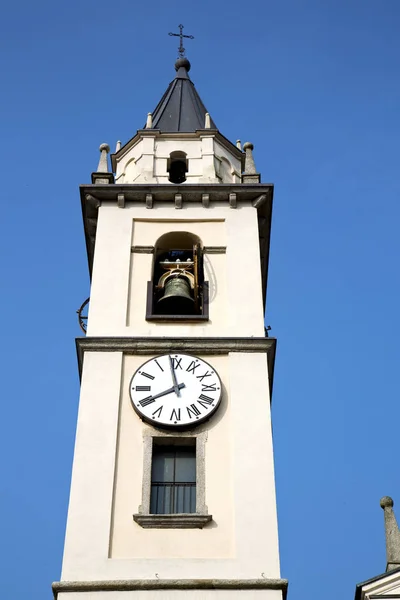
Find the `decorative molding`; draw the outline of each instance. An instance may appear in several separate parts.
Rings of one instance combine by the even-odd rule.
[[[148,590],[239,590],[256,590],[260,589],[281,590],[283,595],[283,600],[286,600],[288,584],[288,580],[284,579],[270,579],[266,578],[256,579],[155,579],[115,580],[89,581],[66,581],[54,582],[52,585],[54,599],[57,600],[58,593],[79,592],[98,592]]]
[[[117,195],[117,204],[119,208],[125,208],[125,195],[121,193]]]
[[[245,184],[260,184],[261,176],[259,173],[251,174],[242,173],[242,183]]]
[[[202,204],[204,208],[209,208],[210,202],[210,195],[208,194],[203,193],[202,196]]]
[[[113,173],[103,172],[104,173],[99,172],[95,172],[91,174],[91,178],[92,184],[97,185],[114,184],[114,177]]]
[[[214,355],[219,354],[227,354],[231,352],[263,352],[267,353],[275,349],[276,339],[271,337],[265,338],[243,337],[234,338],[230,337],[201,338],[175,337],[85,337],[76,339],[78,350],[83,353],[87,351],[93,352],[100,351],[110,352],[115,351],[141,355],[156,353],[183,352]]]
[[[97,209],[101,206],[101,201],[97,198],[90,194],[87,194],[86,193],[85,198],[88,203],[92,208]],[[97,223],[97,218],[96,220],[96,225]]]
[[[229,202],[230,208],[236,209],[237,207],[237,194],[235,193],[229,193]]]
[[[137,245],[139,246],[132,246],[131,249],[132,254],[133,253],[146,254],[153,254],[155,250],[155,247],[153,246],[143,246]]]
[[[225,254],[226,252],[226,246],[205,246],[203,250],[205,254]]]
[[[147,209],[152,209],[153,207],[153,195],[149,193],[145,195],[145,205]]]
[[[175,194],[175,199],[174,197],[175,205],[175,209],[182,209],[182,194]]]
[[[267,195],[265,194],[263,194],[253,201],[253,207],[255,207],[257,209],[261,207],[267,200]]]
[[[134,521],[143,528],[151,528],[164,529],[168,528],[177,529],[194,529],[192,528],[202,529],[206,524],[212,520],[212,515],[193,513],[182,513],[180,514],[151,514],[147,515],[141,514],[134,514],[133,517]]]
[[[103,174],[95,172],[91,176],[92,184],[98,185],[113,184],[114,184],[114,178],[113,174],[109,173],[105,173]]]

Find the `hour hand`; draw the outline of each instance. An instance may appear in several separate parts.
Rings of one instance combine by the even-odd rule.
[[[151,400],[151,402],[158,398],[171,393],[175,391],[175,387],[172,387],[165,390],[146,399],[147,400],[150,402]],[[177,387],[179,390],[185,387],[185,385],[186,384],[182,383],[177,386]]]
[[[171,357],[169,354],[169,360],[170,368],[173,384],[173,389],[178,397],[179,395],[180,397],[180,391],[181,385],[182,384],[178,385],[176,375],[175,370],[173,366],[173,362]]]

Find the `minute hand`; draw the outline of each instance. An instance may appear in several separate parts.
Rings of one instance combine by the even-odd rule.
[[[158,398],[171,393],[175,391],[175,387],[171,387],[155,395],[148,399],[152,401]],[[182,383],[177,386],[179,390],[185,387],[185,385],[186,384]]]
[[[178,386],[175,370],[173,366],[173,361],[170,355],[169,356],[169,360],[170,368],[173,384],[173,389],[178,397],[180,394],[179,390],[181,386],[179,384]]]

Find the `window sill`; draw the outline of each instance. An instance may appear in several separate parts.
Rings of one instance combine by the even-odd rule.
[[[168,315],[150,314],[146,314],[146,321],[184,321],[188,322],[193,321],[208,321],[209,319],[208,313],[207,315]]]
[[[182,513],[180,514],[151,514],[147,515],[141,514],[134,514],[133,517],[134,521],[143,528],[196,528],[202,529],[206,524],[212,520],[212,515],[193,513]]]

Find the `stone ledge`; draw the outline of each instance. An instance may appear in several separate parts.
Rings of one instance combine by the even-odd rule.
[[[111,351],[124,352],[128,354],[143,354],[176,352],[180,351],[197,352],[204,354],[227,354],[231,352],[275,352],[276,339],[271,337],[212,337],[192,337],[161,337],[84,337],[86,338],[76,338],[77,349],[81,352]]]
[[[212,520],[212,515],[193,513],[183,513],[181,514],[151,514],[147,515],[141,514],[134,514],[133,517],[134,521],[143,528],[176,528],[180,529],[193,528],[197,528],[202,529],[206,524]]]
[[[288,583],[287,579],[273,579],[263,578],[261,579],[150,579],[132,580],[78,581],[62,581],[53,583],[52,587],[55,600],[57,600],[58,593],[77,592],[118,591],[151,590],[195,590],[199,589],[204,590],[250,590],[261,589],[282,590],[284,600],[285,600],[287,591]]]
[[[226,246],[205,246],[204,249],[204,253],[207,254],[225,254],[227,249]]]
[[[146,254],[153,254],[155,250],[155,247],[153,246],[149,246],[137,245],[131,247],[131,252],[133,253]]]

